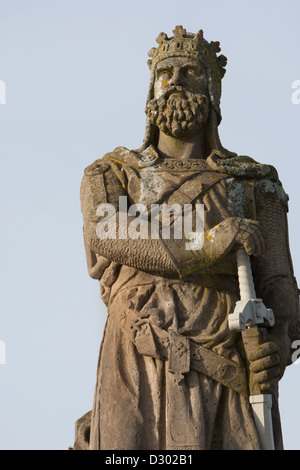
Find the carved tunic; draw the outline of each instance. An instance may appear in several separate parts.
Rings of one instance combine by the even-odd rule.
[[[161,161],[152,147],[140,155],[119,147],[112,153],[88,167],[83,180],[81,194],[85,240],[89,272],[92,277],[100,280],[101,296],[109,311],[101,347],[91,424],[90,449],[260,449],[259,442],[247,397],[247,381],[243,352],[239,342],[240,335],[228,330],[228,314],[232,312],[239,297],[235,253],[228,249],[219,260],[210,264],[204,260],[198,269],[193,268],[188,272],[184,271],[177,255],[175,241],[130,239],[99,240],[95,232],[99,219],[96,214],[99,203],[109,202],[118,209],[118,196],[128,196],[128,205],[142,203],[146,205],[178,202],[204,204],[205,213],[204,226],[205,234],[230,216],[259,220],[267,245],[266,254],[252,261],[254,279],[258,296],[275,312],[276,324],[282,327],[282,341],[288,351],[297,330],[297,290],[289,253],[286,222],[287,198],[278,180],[267,166],[247,162],[243,165],[235,163],[226,167],[225,162],[194,160],[187,162],[168,160]],[[275,425],[278,449],[281,445],[278,416]]]

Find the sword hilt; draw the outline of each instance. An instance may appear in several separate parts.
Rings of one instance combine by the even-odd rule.
[[[249,327],[266,325],[270,327],[274,325],[275,320],[273,311],[265,306],[261,299],[256,298],[256,294],[253,279],[249,255],[245,252],[244,248],[237,251],[237,266],[240,294],[240,300],[237,302],[233,313],[229,314],[228,321],[229,329],[233,331],[242,331]]]
[[[240,294],[240,299],[243,300],[256,299],[256,294],[253,279],[249,256],[244,249],[238,250],[236,255],[237,257],[237,267],[239,284]]]

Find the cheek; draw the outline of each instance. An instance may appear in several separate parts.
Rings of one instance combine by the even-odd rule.
[[[194,93],[207,94],[207,83],[205,78],[203,77],[194,77],[192,76],[187,78],[185,84],[188,89]]]
[[[196,80],[195,78],[194,83],[195,88],[197,88],[198,93],[202,93],[207,94],[207,82],[205,78],[203,78]]]
[[[161,95],[168,84],[168,81],[165,79],[159,79],[155,82],[154,87],[154,94],[155,98],[157,98]]]

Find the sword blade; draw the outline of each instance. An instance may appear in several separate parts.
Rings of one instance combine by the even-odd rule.
[[[273,430],[272,417],[272,394],[261,394],[259,395],[250,395],[249,401],[252,407],[253,414],[256,427],[260,440],[261,445],[263,450],[275,450]]]

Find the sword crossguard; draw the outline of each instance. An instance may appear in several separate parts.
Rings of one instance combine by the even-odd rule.
[[[256,299],[241,300],[237,302],[235,307],[234,312],[228,315],[228,326],[231,331],[244,331],[247,327],[258,326],[263,326],[272,327],[275,323],[275,319],[274,314],[272,309],[267,308],[264,304],[261,299],[254,298]]]

